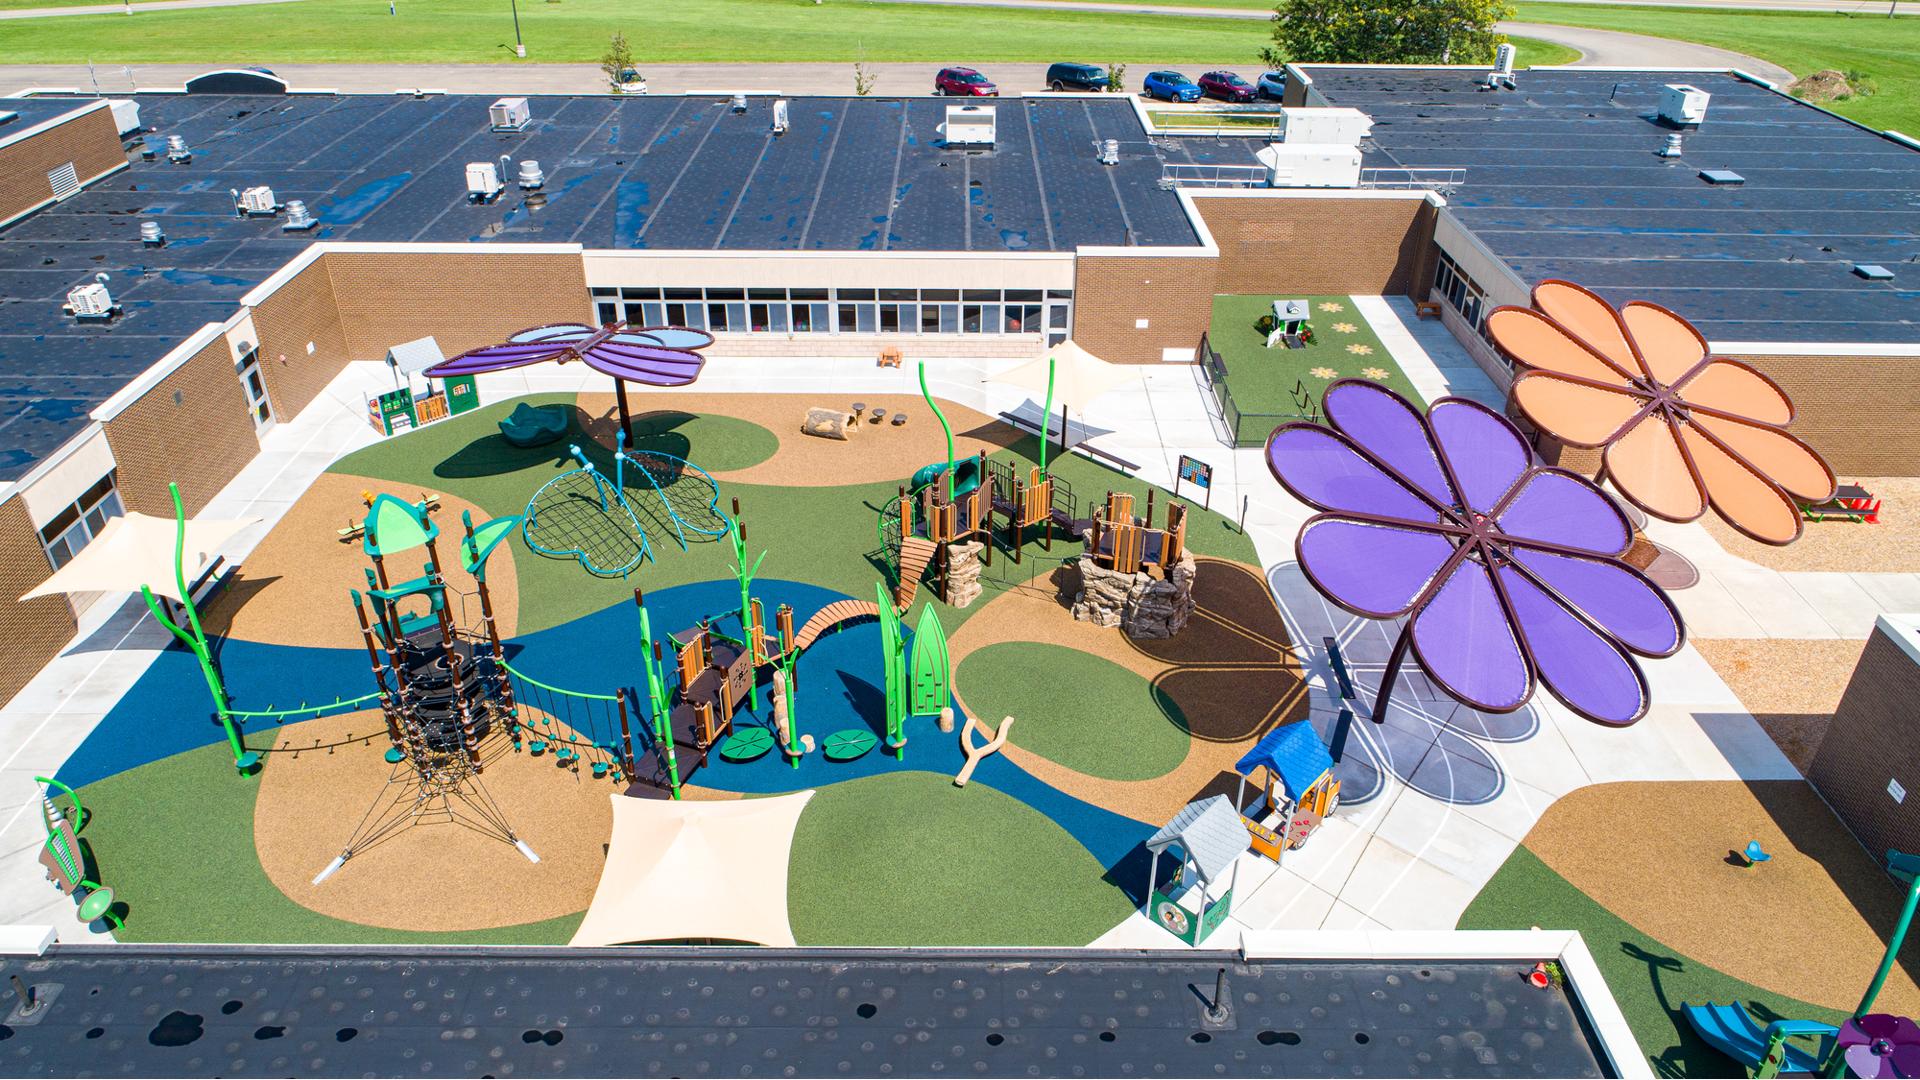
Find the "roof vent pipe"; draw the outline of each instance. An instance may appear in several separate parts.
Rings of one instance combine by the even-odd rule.
[[[1678,158],[1682,155],[1683,137],[1681,133],[1675,132],[1667,135],[1663,146],[1657,151],[1657,155],[1663,158]]]
[[[1118,164],[1119,158],[1119,143],[1117,139],[1106,139],[1099,144],[1098,159],[1101,164],[1108,166],[1114,166]]]
[[[166,238],[161,226],[157,221],[147,221],[141,223],[139,228],[141,241],[144,246],[151,247],[163,247],[166,243]]]
[[[743,93],[734,93],[730,99],[730,111],[736,114],[744,114],[747,110],[747,95]]]
[[[1517,51],[1515,46],[1510,43],[1502,43],[1496,48],[1494,74],[1510,77],[1514,74]]]
[[[777,99],[773,106],[773,119],[771,129],[774,135],[783,135],[789,128],[789,102],[785,99]]]
[[[191,162],[193,154],[182,135],[169,135],[166,140],[167,154],[168,160],[174,164],[186,164]]]
[[[542,187],[545,181],[544,174],[538,160],[526,159],[519,162],[517,182],[521,190],[528,191],[536,190]]]
[[[317,220],[311,216],[303,200],[289,200],[285,205],[287,220],[282,224],[283,231],[293,232],[310,230],[317,225]]]

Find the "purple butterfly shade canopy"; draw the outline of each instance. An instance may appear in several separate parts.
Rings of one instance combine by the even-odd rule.
[[[624,322],[594,327],[569,322],[532,328],[513,335],[507,342],[473,349],[426,369],[425,376],[442,378],[475,375],[551,361],[562,364],[577,360],[614,378],[621,425],[631,442],[631,423],[625,384],[630,381],[660,387],[689,385],[696,380],[705,362],[698,352],[715,340],[705,331],[679,327],[632,327]]]
[[[1293,423],[1274,430],[1265,448],[1269,469],[1284,488],[1318,512],[1304,524],[1296,542],[1297,560],[1308,580],[1329,601],[1354,614],[1376,619],[1406,618],[1391,653],[1372,714],[1381,723],[1408,649],[1439,688],[1475,709],[1499,714],[1524,707],[1540,683],[1574,712],[1597,723],[1624,727],[1643,717],[1652,702],[1638,659],[1671,656],[1684,644],[1684,624],[1667,595],[1619,556],[1632,544],[1632,527],[1614,502],[1583,476],[1537,464],[1523,435],[1501,414],[1468,399],[1442,397],[1426,413],[1387,388],[1360,379],[1331,383],[1322,402],[1327,424]]]

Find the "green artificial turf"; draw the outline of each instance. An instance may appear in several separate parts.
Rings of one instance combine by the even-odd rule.
[[[921,771],[878,775],[820,789],[798,821],[789,873],[789,917],[801,945],[1083,946],[1119,923],[1132,909],[1122,890],[1102,880],[1106,869],[1063,829],[1021,802],[977,780],[957,789],[949,777]]]
[[[1572,929],[1580,932],[1657,1076],[1723,1077],[1743,1075],[1733,1063],[1698,1038],[1679,1011],[1681,1004],[1745,1002],[1762,1024],[1781,1017],[1839,1024],[1845,1014],[1758,988],[1687,957],[1635,929],[1574,886],[1523,845],[1515,851],[1464,912],[1458,924],[1460,929]]]
[[[125,906],[126,928],[115,935],[124,941],[165,942],[294,943],[565,944],[579,923],[580,915],[491,930],[426,933],[370,927],[318,914],[288,899],[267,877],[254,848],[254,816],[259,780],[237,776],[228,746],[217,743],[141,766],[86,786],[79,793],[91,816],[82,834],[101,881],[112,887]],[[277,729],[248,732],[249,746],[271,746]],[[276,768],[276,755],[268,753],[264,767]]]
[[[955,686],[977,717],[991,727],[1008,715],[1016,717],[1011,742],[1066,767],[1096,777],[1120,781],[1148,780],[1169,773],[1185,759],[1190,741],[1185,722],[1176,705],[1141,676],[1109,660],[1066,647],[1043,643],[999,642],[967,654],[956,673]]]
[[[1741,11],[1551,3],[1520,3],[1517,18],[1529,21],[1590,27],[1686,40],[1738,51],[1773,62],[1801,77],[1823,68],[1864,75],[1874,92],[1824,106],[1874,128],[1892,128],[1920,136],[1920,23],[1912,14],[1889,20],[1885,4],[1863,5],[1857,14],[1825,12]]]
[[[1257,319],[1272,312],[1272,301],[1304,297],[1265,295],[1215,295],[1207,338],[1227,368],[1226,385],[1238,415],[1236,436],[1240,445],[1260,445],[1278,425],[1307,417],[1334,378],[1361,378],[1370,368],[1387,371],[1383,384],[1418,403],[1421,397],[1349,296],[1308,296],[1314,340],[1300,348],[1267,347],[1265,336],[1256,327]],[[1357,330],[1346,334],[1334,329],[1336,323],[1352,324]],[[1348,345],[1360,345],[1371,351],[1363,355],[1347,352]],[[1322,303],[1340,303],[1341,311],[1321,311]],[[1334,371],[1332,377],[1315,374],[1321,369]]]
[[[564,0],[518,4],[519,29],[532,63],[596,62],[616,30],[629,34],[642,73],[649,64],[703,62],[844,62],[848,67],[839,83],[794,88],[824,93],[852,93],[854,61],[923,61],[932,66],[961,59],[970,63],[1059,61],[1064,42],[1098,42],[1090,59],[1127,61],[1140,66],[1180,62],[1252,64],[1268,38],[1265,23],[1089,11],[985,9],[827,0],[693,0],[638,6],[619,0]],[[400,0],[395,16],[378,0],[306,0],[293,4],[156,12],[114,20],[92,16],[0,22],[0,52],[11,63],[205,62],[232,65],[282,62],[513,63],[514,16],[507,3],[476,6],[464,0]]]

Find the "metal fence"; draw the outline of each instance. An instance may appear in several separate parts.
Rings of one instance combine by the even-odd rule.
[[[1162,185],[1186,188],[1248,188],[1265,186],[1270,170],[1261,165],[1163,163]]]
[[[1233,397],[1224,360],[1211,343],[1207,334],[1203,332],[1195,353],[1210,391],[1220,409],[1229,437],[1230,444],[1237,447],[1262,446],[1275,428],[1290,422],[1302,420],[1318,423],[1321,419],[1320,409],[1311,390],[1298,380],[1291,393],[1297,412],[1285,413],[1261,413],[1243,411]]]
[[[1464,183],[1466,168],[1426,168],[1372,167],[1361,169],[1358,186],[1362,188],[1381,189],[1427,190],[1449,195]]]

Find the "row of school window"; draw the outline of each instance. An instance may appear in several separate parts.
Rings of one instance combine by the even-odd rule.
[[[1047,332],[1064,338],[1071,324],[1071,290],[628,288],[595,287],[592,291],[601,323],[623,321],[636,326],[684,326],[717,332],[799,334],[1016,334]]]

